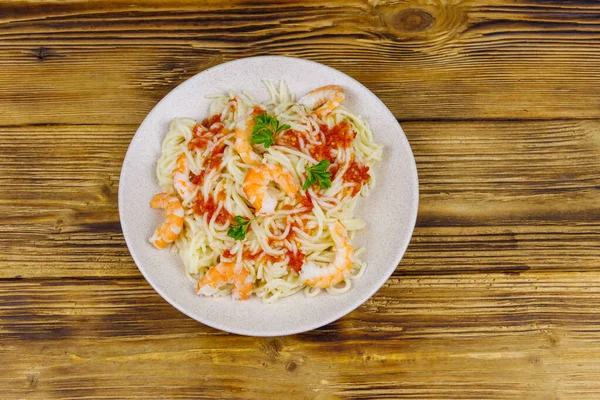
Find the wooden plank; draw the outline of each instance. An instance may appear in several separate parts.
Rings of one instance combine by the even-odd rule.
[[[156,103],[176,85],[198,72],[221,62],[219,54],[197,49],[161,49],[154,52],[143,47],[83,48],[79,46],[72,46],[67,49],[51,47],[10,49],[0,47],[0,110],[0,125],[39,124],[56,124],[69,123],[74,125],[127,123],[139,124]]]
[[[411,244],[398,272],[411,274],[432,273],[440,274],[469,271],[577,270],[600,268],[600,248],[597,243],[600,232],[600,175],[600,121],[496,122],[414,122],[403,124],[416,155],[420,178],[421,200],[417,227]],[[135,126],[83,126],[37,126],[0,128],[0,216],[0,277],[43,277],[140,276],[125,247],[118,218],[117,197],[120,166]]]
[[[417,161],[421,192],[426,200],[420,204],[420,224],[429,226],[502,224],[513,225],[528,225],[532,223],[579,221],[593,224],[600,219],[599,190],[600,178],[597,172],[600,165],[600,126],[597,121],[553,121],[534,123],[525,123],[517,121],[477,121],[468,123],[415,123],[403,124]],[[459,203],[455,202],[457,195],[462,199]]]
[[[124,265],[130,275],[133,271],[131,258],[124,244],[118,217],[117,196],[119,175],[122,161],[133,132],[133,127],[72,126],[68,127],[38,126],[2,130],[0,134],[0,184],[3,189],[0,195],[1,234],[0,239],[0,264],[7,268],[3,276],[43,276],[62,275],[67,276],[96,275],[106,270],[118,275]]]
[[[161,299],[142,279],[90,280],[22,280],[0,281],[0,347],[3,361],[0,365],[0,383],[4,398],[53,399],[119,398],[124,399],[156,397],[185,399],[289,397],[303,399],[361,398],[512,399],[596,398],[600,395],[597,329],[600,319],[600,273],[551,273],[453,275],[444,277],[403,277],[391,279],[369,302],[335,324],[304,334],[275,338],[239,337],[214,330],[185,317]]]
[[[195,2],[163,1],[143,4],[121,1],[94,3],[79,2],[13,2],[0,4],[0,124],[81,123],[138,124],[157,101],[176,85],[195,73],[220,62],[248,56],[272,54],[297,56],[325,63],[357,78],[381,97],[399,119],[469,119],[600,118],[600,96],[596,78],[600,73],[600,48],[598,39],[600,4],[586,1],[541,5],[535,0],[515,2],[509,0],[434,3],[428,2],[355,1],[336,0],[324,2],[290,2],[271,4],[264,2]]]

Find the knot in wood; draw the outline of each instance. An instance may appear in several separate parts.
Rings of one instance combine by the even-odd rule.
[[[49,56],[49,49],[45,47],[42,46],[38,48],[35,54],[38,59],[43,61],[43,60]]]
[[[291,361],[286,364],[286,369],[288,372],[292,372],[297,369],[297,364],[295,362]]]
[[[394,12],[391,16],[389,22],[392,27],[398,31],[415,32],[422,32],[432,27],[435,22],[435,18],[425,10],[413,8],[405,8]]]

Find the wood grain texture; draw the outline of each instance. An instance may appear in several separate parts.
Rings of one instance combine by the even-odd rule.
[[[6,124],[55,123],[116,123],[138,124],[154,103],[178,83],[195,73],[217,63],[247,56],[270,54],[299,56],[328,64],[360,80],[376,93],[400,119],[600,118],[600,93],[596,77],[600,74],[599,3],[591,1],[543,3],[536,1],[421,1],[353,1],[335,1],[274,3],[238,1],[230,2],[146,2],[113,1],[105,2],[11,2],[0,4],[0,106]],[[37,92],[36,99],[30,99],[25,93]]]
[[[456,275],[445,277],[406,277],[390,279],[379,293],[356,311],[334,324],[305,334],[269,339],[244,337],[222,333],[193,322],[164,302],[142,279],[94,280],[84,283],[68,280],[37,280],[0,282],[0,316],[4,321],[3,334],[7,339],[1,350],[12,363],[0,365],[0,382],[10,397],[26,394],[30,399],[145,398],[155,396],[180,399],[249,398],[259,399],[287,396],[300,399],[393,398],[422,398],[453,399],[594,398],[600,395],[600,384],[587,378],[600,372],[597,330],[600,319],[597,309],[600,305],[600,273],[585,273]]]
[[[595,1],[465,0],[192,1],[18,1],[0,1],[0,361],[1,399],[320,399],[600,399],[600,86],[600,3]],[[337,322],[305,334],[266,339],[235,336],[211,329],[184,316],[159,297],[141,276],[127,251],[118,220],[117,197],[121,162],[136,128],[156,102],[183,80],[211,66],[242,57],[267,54],[290,55],[322,62],[355,77],[378,95],[401,122],[417,160],[421,195],[417,226],[406,255],[386,285],[358,309]]]

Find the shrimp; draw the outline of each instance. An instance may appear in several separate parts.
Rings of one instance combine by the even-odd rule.
[[[257,105],[253,110],[244,117],[238,121],[235,127],[235,148],[244,163],[252,165],[258,165],[261,161],[261,157],[253,151],[250,141],[252,130],[255,124],[254,118],[264,112],[265,112],[265,109]]]
[[[175,196],[167,193],[161,193],[154,196],[150,203],[151,207],[155,208],[166,209],[166,219],[164,223],[158,227],[153,235],[149,240],[156,247],[161,249],[166,247],[178,237],[183,227],[184,210],[179,199]]]
[[[185,153],[180,155],[176,162],[176,167],[173,171],[174,186],[177,191],[181,197],[184,201],[191,196],[191,195],[196,189],[196,185],[191,182],[189,176],[190,172],[187,157]]]
[[[314,110],[316,108],[315,113],[317,116],[322,117],[326,116],[342,104],[345,98],[344,91],[342,87],[335,85],[328,85],[312,90],[299,99],[298,103],[303,105],[310,109]]]
[[[300,188],[294,181],[293,175],[287,170],[278,165],[268,163],[256,166],[249,169],[243,184],[243,189],[248,199],[253,205],[257,212],[268,215],[274,213],[277,202],[276,198],[268,192],[267,187],[270,181],[276,182],[285,192],[289,197],[294,197]]]
[[[253,280],[251,276],[241,263],[237,264],[234,262],[222,262],[209,269],[198,283],[196,293],[208,296],[214,295],[224,284],[232,284],[235,286],[232,291],[232,297],[237,300],[247,300],[250,296],[253,289]]]
[[[303,266],[300,273],[300,278],[303,283],[309,286],[320,288],[328,288],[340,283],[351,270],[352,266],[352,259],[354,255],[354,248],[348,243],[349,239],[347,231],[343,224],[337,221],[329,225],[330,232],[335,244],[335,257],[333,261],[325,267],[320,267],[311,261],[306,262]]]

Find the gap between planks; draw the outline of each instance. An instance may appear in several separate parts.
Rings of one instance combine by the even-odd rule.
[[[428,122],[437,123],[465,123],[469,122],[476,123],[480,122],[501,123],[503,122],[510,123],[520,122],[525,123],[550,122],[567,122],[571,121],[575,122],[586,121],[600,121],[600,117],[567,117],[545,118],[468,118],[411,118],[397,119],[397,122],[401,125],[405,123],[424,123]],[[93,123],[95,122],[76,124],[78,123],[44,123],[22,124],[0,124],[0,129],[6,128],[51,127],[76,127],[103,126],[119,128],[124,127],[139,127],[143,120],[142,118],[139,124],[135,123]]]

